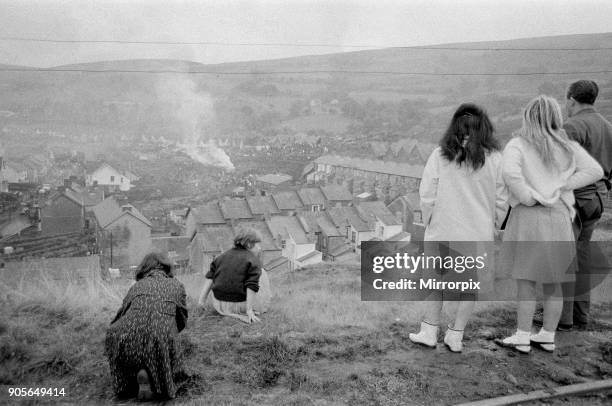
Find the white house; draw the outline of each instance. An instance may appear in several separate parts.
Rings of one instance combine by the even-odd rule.
[[[131,182],[129,178],[111,166],[103,162],[95,171],[87,175],[87,184],[92,185],[97,184],[103,186],[108,186],[116,188],[122,191],[128,191],[131,187]]]
[[[299,221],[295,216],[274,216],[265,221],[271,233],[277,243],[281,248],[281,255],[288,259],[290,271],[310,264],[314,264],[322,262],[322,253],[315,249],[315,242],[308,239],[307,235]]]

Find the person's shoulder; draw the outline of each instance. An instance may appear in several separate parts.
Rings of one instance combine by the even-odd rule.
[[[507,143],[504,148],[504,150],[505,150],[512,148],[517,148],[521,149],[525,147],[522,137],[518,136],[513,136]]]

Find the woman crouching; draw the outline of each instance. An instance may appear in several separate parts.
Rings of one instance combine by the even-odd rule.
[[[149,400],[154,397],[163,398],[175,398],[176,388],[172,377],[177,367],[178,346],[177,335],[185,327],[188,316],[186,305],[186,292],[183,284],[173,277],[171,264],[162,254],[149,253],[142,261],[136,273],[136,282],[129,290],[122,305],[107,331],[105,345],[106,351],[109,361],[114,390],[118,397],[127,398],[137,395],[139,400]]]
[[[265,312],[270,298],[270,287],[266,272],[262,268],[258,256],[261,250],[260,244],[262,240],[261,235],[254,229],[243,229],[238,232],[234,239],[234,247],[220,255],[211,262],[199,300],[199,305],[204,306],[209,293],[212,289],[212,305],[219,314],[237,318],[247,323],[261,321],[255,314]]]

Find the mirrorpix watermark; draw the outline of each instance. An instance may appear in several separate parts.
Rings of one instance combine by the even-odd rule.
[[[473,242],[422,242],[418,243],[369,241],[362,243],[361,268],[362,283],[361,288],[361,299],[367,301],[394,300],[427,300],[432,291],[443,291],[456,294],[479,294],[485,289],[486,273],[491,273],[492,265],[489,260],[494,257],[493,253],[495,248],[493,243]]]
[[[481,242],[477,241],[414,242],[392,242],[368,241],[361,244],[361,301],[416,301],[439,300],[439,295],[431,293],[443,291],[444,300],[513,301],[517,299],[517,279],[523,278],[523,270],[534,270],[534,276],[538,270],[552,267],[560,272],[562,282],[568,282],[567,287],[575,286],[575,292],[568,295],[568,289],[563,289],[565,299],[587,295],[594,289],[612,289],[610,277],[612,249],[608,244],[590,242],[585,248],[572,241]],[[584,283],[585,276],[588,283]]]

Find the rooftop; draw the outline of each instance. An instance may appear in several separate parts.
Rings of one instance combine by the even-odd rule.
[[[282,191],[278,192],[272,193],[272,197],[275,203],[279,210],[295,210],[304,207],[296,191]]]
[[[347,225],[351,225],[357,231],[370,231],[371,227],[360,217],[358,212],[355,207],[336,207],[328,210],[329,215],[332,221],[336,226],[340,228],[341,233]]]
[[[251,196],[247,198],[247,203],[252,213],[256,215],[267,214],[276,214],[280,213],[280,212],[274,201],[271,196]]]
[[[254,218],[247,204],[246,200],[242,199],[238,199],[236,200],[225,200],[221,201],[219,205],[224,218],[226,219],[249,219]]]
[[[352,201],[352,195],[348,189],[344,186],[340,185],[325,185],[320,188],[323,194],[327,200],[334,201]]]
[[[265,175],[259,176],[255,179],[259,182],[267,183],[273,185],[278,185],[285,182],[289,181],[289,183],[293,179],[291,175],[285,174],[267,174]]]
[[[319,187],[315,187],[313,188],[302,188],[297,192],[302,202],[306,205],[325,205],[325,198]]]
[[[272,234],[275,238],[280,235],[282,239],[286,239],[290,235],[297,244],[308,244],[309,241],[303,228],[296,216],[275,216],[266,221],[266,222]]]
[[[419,179],[421,178],[424,167],[423,165],[411,165],[406,163],[402,163],[380,160],[375,160],[333,155],[325,155],[314,160],[318,164],[323,164],[353,169],[363,170],[363,171],[379,173]]]
[[[361,218],[366,221],[375,221],[375,219],[378,219],[386,225],[401,225],[401,221],[400,223],[382,201],[372,201],[370,202],[362,202],[357,205],[357,209],[359,213]]]
[[[219,207],[218,203],[213,202],[198,206],[190,209],[198,224],[225,224],[225,219]]]

